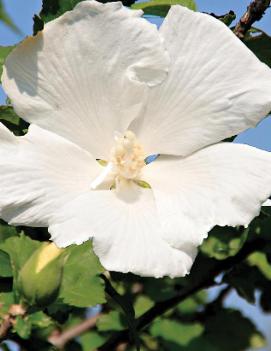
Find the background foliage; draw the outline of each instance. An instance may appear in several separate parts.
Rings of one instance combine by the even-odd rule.
[[[91,242],[78,246],[70,246],[38,273],[35,273],[36,257],[47,245],[49,234],[45,228],[12,227],[1,221],[0,226],[0,334],[2,350],[13,350],[6,340],[12,340],[24,351],[51,351],[60,349],[67,351],[117,350],[168,351],[239,351],[259,348],[265,345],[265,338],[249,319],[245,318],[240,311],[225,307],[225,299],[232,290],[236,291],[241,298],[253,304],[258,296],[261,309],[265,312],[271,312],[271,209],[265,208],[248,228],[214,228],[201,247],[200,252],[189,276],[172,280],[168,278],[161,279],[143,278],[130,274],[106,273],[91,249]],[[72,9],[80,0],[44,0],[41,12],[34,17],[33,29],[34,33],[42,29],[45,23]],[[242,40],[261,60],[271,66],[271,37],[261,30],[252,27],[247,29]],[[123,0],[124,5],[143,10],[145,14],[165,17],[171,4],[180,4],[196,10],[196,3],[192,0],[154,0],[135,4],[133,0]],[[0,121],[17,135],[23,135],[29,126],[16,115],[8,100],[6,105],[0,107]],[[230,27],[236,15],[231,11],[226,14],[211,14]],[[6,13],[1,0],[0,1],[0,19],[13,30],[18,30]],[[0,47],[0,74],[5,58],[13,47]],[[217,295],[211,299],[207,293],[210,287],[217,287]],[[262,1],[268,6],[270,2]]]

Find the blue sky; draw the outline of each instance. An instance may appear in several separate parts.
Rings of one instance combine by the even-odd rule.
[[[22,33],[19,35],[13,32],[1,24],[0,25],[0,45],[12,45],[23,39],[26,35],[30,35],[32,32],[32,18],[34,14],[39,12],[41,5],[41,0],[4,0],[7,11],[20,29]],[[198,7],[199,11],[214,12],[217,14],[222,14],[227,12],[230,10],[234,10],[239,18],[243,14],[250,0],[197,0]],[[271,151],[271,117],[264,120],[256,129],[250,130],[244,133],[236,139],[240,142],[246,143]],[[256,321],[260,329],[270,334],[271,326],[271,321],[270,317],[263,314],[260,314],[256,307],[249,305],[245,302],[241,300],[233,293],[226,303],[229,305],[238,307],[242,309],[245,315],[247,315]],[[257,26],[262,29],[271,34],[271,10],[269,10],[262,21]],[[4,103],[4,96],[0,89],[0,103]],[[160,21],[155,18],[155,22],[157,23]]]

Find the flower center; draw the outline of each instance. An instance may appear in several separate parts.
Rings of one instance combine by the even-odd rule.
[[[115,134],[115,146],[111,149],[109,161],[103,172],[92,182],[91,187],[92,189],[103,188],[119,187],[120,183],[131,180],[136,182],[140,182],[140,177],[141,169],[146,165],[145,160],[145,154],[142,146],[137,139],[134,133],[128,130],[123,134]]]
[[[115,137],[116,145],[112,148],[110,161],[113,165],[113,170],[112,170],[116,177],[120,178],[124,178],[130,180],[134,180],[138,179],[141,170],[145,165],[145,154],[142,145],[138,141],[134,133],[128,130],[124,135],[116,135]]]

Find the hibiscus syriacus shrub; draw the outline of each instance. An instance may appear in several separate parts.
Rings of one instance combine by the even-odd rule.
[[[255,304],[256,295],[259,310],[271,312],[271,213],[268,200],[271,194],[271,153],[253,147],[232,142],[237,134],[258,124],[271,110],[271,37],[252,26],[268,8],[270,1],[256,0],[250,4],[244,16],[231,28],[235,15],[233,11],[221,16],[197,12],[194,0],[170,1],[166,0],[135,3],[131,1],[101,3],[96,1],[44,0],[41,12],[34,17],[34,34],[13,47],[0,47],[1,83],[8,97],[6,105],[0,107],[0,334],[2,350],[48,351],[52,350],[81,351],[145,350],[156,351],[241,351],[265,346],[265,336],[240,310],[226,307],[225,302],[234,291],[248,303]],[[144,18],[144,14],[165,17],[159,29]],[[2,8],[0,0],[0,15],[7,25],[12,25]]]

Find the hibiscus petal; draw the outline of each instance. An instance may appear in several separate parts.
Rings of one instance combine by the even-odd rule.
[[[267,152],[245,145],[226,143],[220,143],[201,150],[185,158],[163,156],[156,161],[144,168],[143,179],[151,185],[154,195],[165,238],[173,247],[183,250],[200,245],[212,227],[216,225],[227,226],[248,225],[253,218],[258,215],[262,204],[271,195],[271,153]]]
[[[30,126],[29,131],[24,137],[15,137],[7,128],[0,123],[0,217],[12,224],[19,225],[44,226],[48,226],[48,220],[53,213],[67,202],[89,189],[92,181],[98,175],[102,168],[92,156],[77,146],[59,136],[35,126]]]
[[[129,10],[118,3],[102,4],[95,1],[83,1],[76,6],[74,10],[47,24],[44,30],[34,37],[28,38],[11,53],[6,61],[2,80],[4,89],[12,101],[17,113],[23,118],[72,141],[93,154],[97,158],[107,158],[109,150],[114,142],[114,131],[124,132],[141,107],[147,84],[151,86],[159,83],[166,77],[168,65],[168,57],[162,45],[160,36],[155,26],[140,17],[143,12]]]
[[[130,186],[117,193],[113,191],[92,191],[70,202],[57,213],[49,228],[52,238],[57,245],[64,247],[74,243],[79,244],[93,236],[94,249],[102,264],[108,270],[124,272],[130,272],[144,276],[151,276],[160,277],[167,275],[173,277],[186,275],[192,264],[195,255],[195,251],[184,252],[174,249],[165,241],[161,239],[162,234],[151,190],[141,188],[137,186]]]
[[[225,138],[235,135],[244,130],[257,124],[271,109],[271,70],[257,59],[251,51],[221,22],[206,14],[197,13],[180,6],[173,6],[170,11],[161,28],[160,32],[170,56],[171,64],[168,77],[161,85],[154,88],[150,94],[145,114],[133,123],[129,129],[133,130],[144,145],[147,154],[168,154],[186,156],[201,148],[218,142]]]

